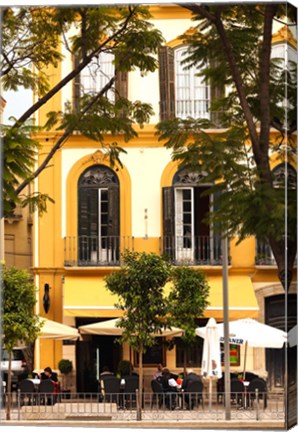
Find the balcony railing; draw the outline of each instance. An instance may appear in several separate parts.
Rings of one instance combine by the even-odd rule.
[[[64,265],[68,267],[89,267],[120,266],[121,253],[125,250],[134,250],[134,238],[130,237],[110,236],[106,237],[90,236],[73,236],[64,238]],[[188,265],[211,266],[222,265],[222,261],[221,238],[216,236],[199,236],[187,237],[174,236],[160,238],[160,254],[166,256],[173,265]],[[231,261],[229,256],[229,263]]]
[[[127,249],[132,250],[134,249],[133,242],[133,237],[107,236],[108,237],[88,236],[73,236],[64,238],[64,265],[72,267],[77,266],[97,267],[104,266],[120,266],[120,258],[121,252]]]
[[[256,242],[256,249],[255,264],[257,265],[276,266],[276,261],[271,250],[270,246],[267,242],[258,240]],[[297,265],[297,257],[295,259],[294,266],[296,269]]]
[[[211,266],[222,265],[222,255],[221,240],[220,236],[167,236],[162,238],[162,254],[169,258],[172,263],[176,265],[209,265]]]
[[[276,262],[271,250],[270,245],[266,242],[258,240],[256,242],[256,252],[255,261],[256,265],[268,265],[272,266],[276,265]]]

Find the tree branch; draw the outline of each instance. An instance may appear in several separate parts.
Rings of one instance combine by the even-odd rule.
[[[131,18],[134,14],[138,7],[139,6],[135,6],[130,12],[127,17],[122,26],[117,31],[98,46],[71,72],[55,86],[44,96],[40,99],[27,110],[16,122],[11,128],[16,128],[26,121],[35,112],[51,99],[51,98],[84,69],[87,64],[91,61],[93,57],[97,54],[116,37],[124,31],[127,27]]]
[[[232,46],[220,17],[217,15],[214,23],[216,27],[222,43],[228,62],[231,72],[237,91],[240,102],[247,124],[252,144],[253,149],[257,164],[261,157],[259,143],[259,139],[256,128],[250,108],[246,98],[245,90],[242,78],[234,55]]]
[[[268,4],[265,8],[263,37],[261,54],[260,55],[260,66],[259,89],[260,117],[260,148],[264,153],[268,153],[269,146],[270,124],[270,61],[271,51],[272,29],[272,25],[273,19],[278,7],[278,4]]]
[[[202,4],[190,3],[179,3],[179,6],[189,10],[194,13],[202,16],[208,20],[212,23],[216,22],[215,21],[215,16],[208,12],[208,11],[205,6],[200,5]]]
[[[25,179],[18,187],[15,191],[16,194],[19,195],[25,187],[43,171],[46,167],[57,151],[62,147],[65,142],[73,132],[75,130],[75,126],[65,130],[65,131],[52,148],[42,163],[35,171],[30,178]],[[83,117],[96,102],[112,87],[114,83],[116,78],[116,73],[110,80],[93,99],[89,102],[81,113],[80,112],[79,120],[82,120]]]

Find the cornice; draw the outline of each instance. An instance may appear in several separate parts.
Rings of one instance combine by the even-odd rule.
[[[191,15],[191,11],[174,4],[161,4],[159,5],[149,5],[150,9],[150,11],[153,20],[170,19],[190,19],[192,14]]]
[[[274,34],[273,33],[272,40],[272,44],[284,43],[285,42],[289,44],[294,48],[296,49],[297,47],[297,42],[288,26],[285,25]]]

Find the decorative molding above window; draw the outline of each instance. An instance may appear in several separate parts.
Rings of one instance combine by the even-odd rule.
[[[106,167],[100,166],[99,165],[91,167],[81,176],[80,181],[80,186],[89,187],[87,186],[93,187],[97,187],[108,186],[114,184],[118,184],[118,180],[116,175],[113,171]]]
[[[206,172],[189,172],[185,170],[176,173],[173,180],[173,184],[176,185],[182,185],[186,184],[189,185],[197,185],[197,184],[202,182],[206,178],[207,174]]]
[[[293,189],[294,191],[297,187],[297,174],[295,170],[289,165],[281,165],[283,166],[279,166],[273,170],[273,174],[274,178],[273,183],[274,187],[279,188],[284,188],[286,185],[288,189]]]

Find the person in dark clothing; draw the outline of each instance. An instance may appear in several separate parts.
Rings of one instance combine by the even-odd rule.
[[[51,368],[50,367],[46,367],[43,373],[41,373],[41,380],[46,380],[48,379],[56,383],[58,382],[58,377],[57,373],[53,372]]]
[[[100,378],[107,376],[114,376],[114,373],[110,371],[108,366],[104,366],[101,373],[100,374]]]
[[[163,368],[161,376],[157,378],[157,381],[162,385],[163,391],[163,392],[168,394],[168,395],[165,399],[165,403],[167,408],[170,409],[175,409],[176,405],[176,398],[177,388],[177,384],[174,378],[171,377],[171,374],[168,368]]]
[[[186,376],[184,377],[182,385],[182,391],[186,393],[184,396],[184,400],[187,407],[191,409],[193,409],[194,405],[194,401],[192,399],[192,393],[188,394],[190,386],[193,382],[201,382],[201,379],[193,370],[189,369]]]
[[[187,393],[187,390],[190,384],[195,381],[201,381],[201,378],[191,369],[187,371],[187,373],[186,377],[184,377],[182,385],[182,390],[186,391]]]

